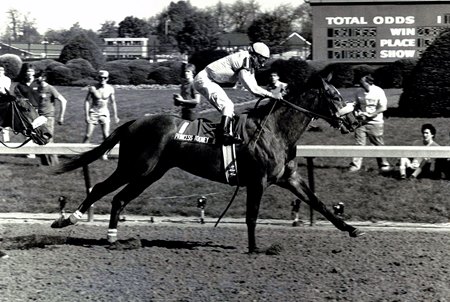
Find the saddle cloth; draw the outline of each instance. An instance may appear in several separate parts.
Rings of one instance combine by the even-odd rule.
[[[185,142],[188,142],[204,144],[216,144],[216,130],[218,125],[204,118],[201,118],[191,122],[185,120],[179,125],[177,133],[174,136],[174,140]],[[237,185],[237,165],[235,145],[222,146],[223,162],[224,173],[228,184],[233,185]],[[239,118],[234,129],[235,133],[243,133],[243,126],[245,122],[245,118]]]

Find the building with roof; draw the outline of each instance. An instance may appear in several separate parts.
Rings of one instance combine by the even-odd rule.
[[[313,48],[312,59],[346,63],[383,63],[392,62],[402,59],[418,59],[421,54],[443,30],[450,28],[450,0],[435,1],[403,0],[309,0],[312,9],[313,21]]]

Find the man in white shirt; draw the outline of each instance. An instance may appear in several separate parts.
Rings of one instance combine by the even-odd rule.
[[[384,127],[383,113],[387,108],[387,99],[383,89],[375,85],[373,77],[367,74],[360,79],[361,88],[356,91],[355,98],[355,115],[361,120],[361,124],[355,131],[355,139],[357,145],[366,145],[366,138],[375,146],[384,146],[384,141],[383,137]],[[393,168],[385,158],[377,158],[378,165],[381,172],[387,172],[392,170]],[[353,158],[349,168],[349,172],[355,172],[361,169],[363,158]]]
[[[10,90],[11,83],[11,79],[7,76],[5,74],[5,68],[2,66],[0,66],[0,93],[2,94],[6,94],[6,90]],[[8,129],[2,129],[1,132],[3,136],[3,141],[7,142],[8,141],[10,140],[9,131]]]
[[[11,84],[11,79],[7,76],[5,74],[5,68],[2,66],[0,66],[0,93],[5,94],[7,89],[9,92]]]

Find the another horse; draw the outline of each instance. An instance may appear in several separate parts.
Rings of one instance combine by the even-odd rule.
[[[46,118],[42,116],[39,116],[36,110],[33,106],[27,99],[17,98],[6,91],[6,94],[0,93],[0,129],[8,127],[15,133],[19,133],[29,138],[23,144],[27,143],[29,140],[33,140],[36,144],[43,145],[49,142],[49,141],[52,136],[45,124]],[[0,257],[1,259],[9,256],[0,250]],[[0,141],[3,145],[8,146],[1,141]]]
[[[247,198],[246,221],[248,232],[248,247],[250,253],[258,251],[255,236],[255,231],[260,204],[263,193],[268,186],[274,184],[287,189],[306,202],[330,221],[339,229],[347,232],[353,237],[359,236],[360,232],[332,213],[309,188],[297,171],[297,165],[294,160],[296,156],[296,145],[313,117],[326,119],[334,128],[340,128],[344,132],[353,131],[358,124],[353,114],[352,106],[344,101],[337,89],[317,75],[314,80],[310,80],[306,89],[300,96],[286,96],[287,101],[271,101],[240,115],[240,119],[247,119],[241,133],[245,143],[236,147],[239,185],[247,187]],[[99,146],[57,167],[54,173],[62,173],[82,167],[98,159],[120,141],[118,167],[105,181],[95,185],[90,193],[73,214],[67,218],[62,217],[52,223],[52,228],[62,228],[76,223],[94,202],[122,186],[126,185],[113,199],[108,234],[110,242],[117,240],[117,227],[120,213],[129,202],[137,197],[149,186],[158,180],[171,168],[177,167],[196,175],[216,182],[227,183],[223,170],[222,149],[220,145],[175,141],[174,137],[183,121],[178,117],[166,115],[156,115],[130,121],[119,127]]]
[[[39,116],[36,110],[28,100],[23,98],[17,98],[8,92],[5,94],[0,93],[0,128],[4,128],[8,127],[12,129],[13,132],[17,134],[19,133],[27,137],[38,145],[44,145],[48,143],[52,136],[48,128],[45,124],[46,118],[42,116]]]

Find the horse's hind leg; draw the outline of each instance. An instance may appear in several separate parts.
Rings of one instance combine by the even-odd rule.
[[[316,195],[309,187],[303,179],[295,168],[293,168],[293,164],[290,163],[287,169],[287,177],[277,184],[281,187],[285,188],[291,191],[291,192],[311,206],[312,208],[320,213],[327,219],[337,228],[342,231],[348,232],[351,237],[356,237],[364,234],[356,228],[346,223],[340,218],[334,215]]]
[[[160,179],[165,173],[168,169],[155,169],[151,174],[144,176],[135,179],[131,182],[117,194],[113,197],[108,233],[107,238],[109,242],[114,243],[117,239],[117,228],[119,220],[120,214],[129,202],[130,202],[136,198],[148,187],[153,183]]]
[[[93,204],[104,196],[112,192],[128,182],[128,178],[119,172],[119,170],[115,170],[113,174],[104,181],[99,183],[94,186],[83,202],[79,205],[78,209],[67,218],[61,217],[53,222],[51,226],[53,228],[62,228],[71,225],[75,224],[81,219],[83,215]]]

